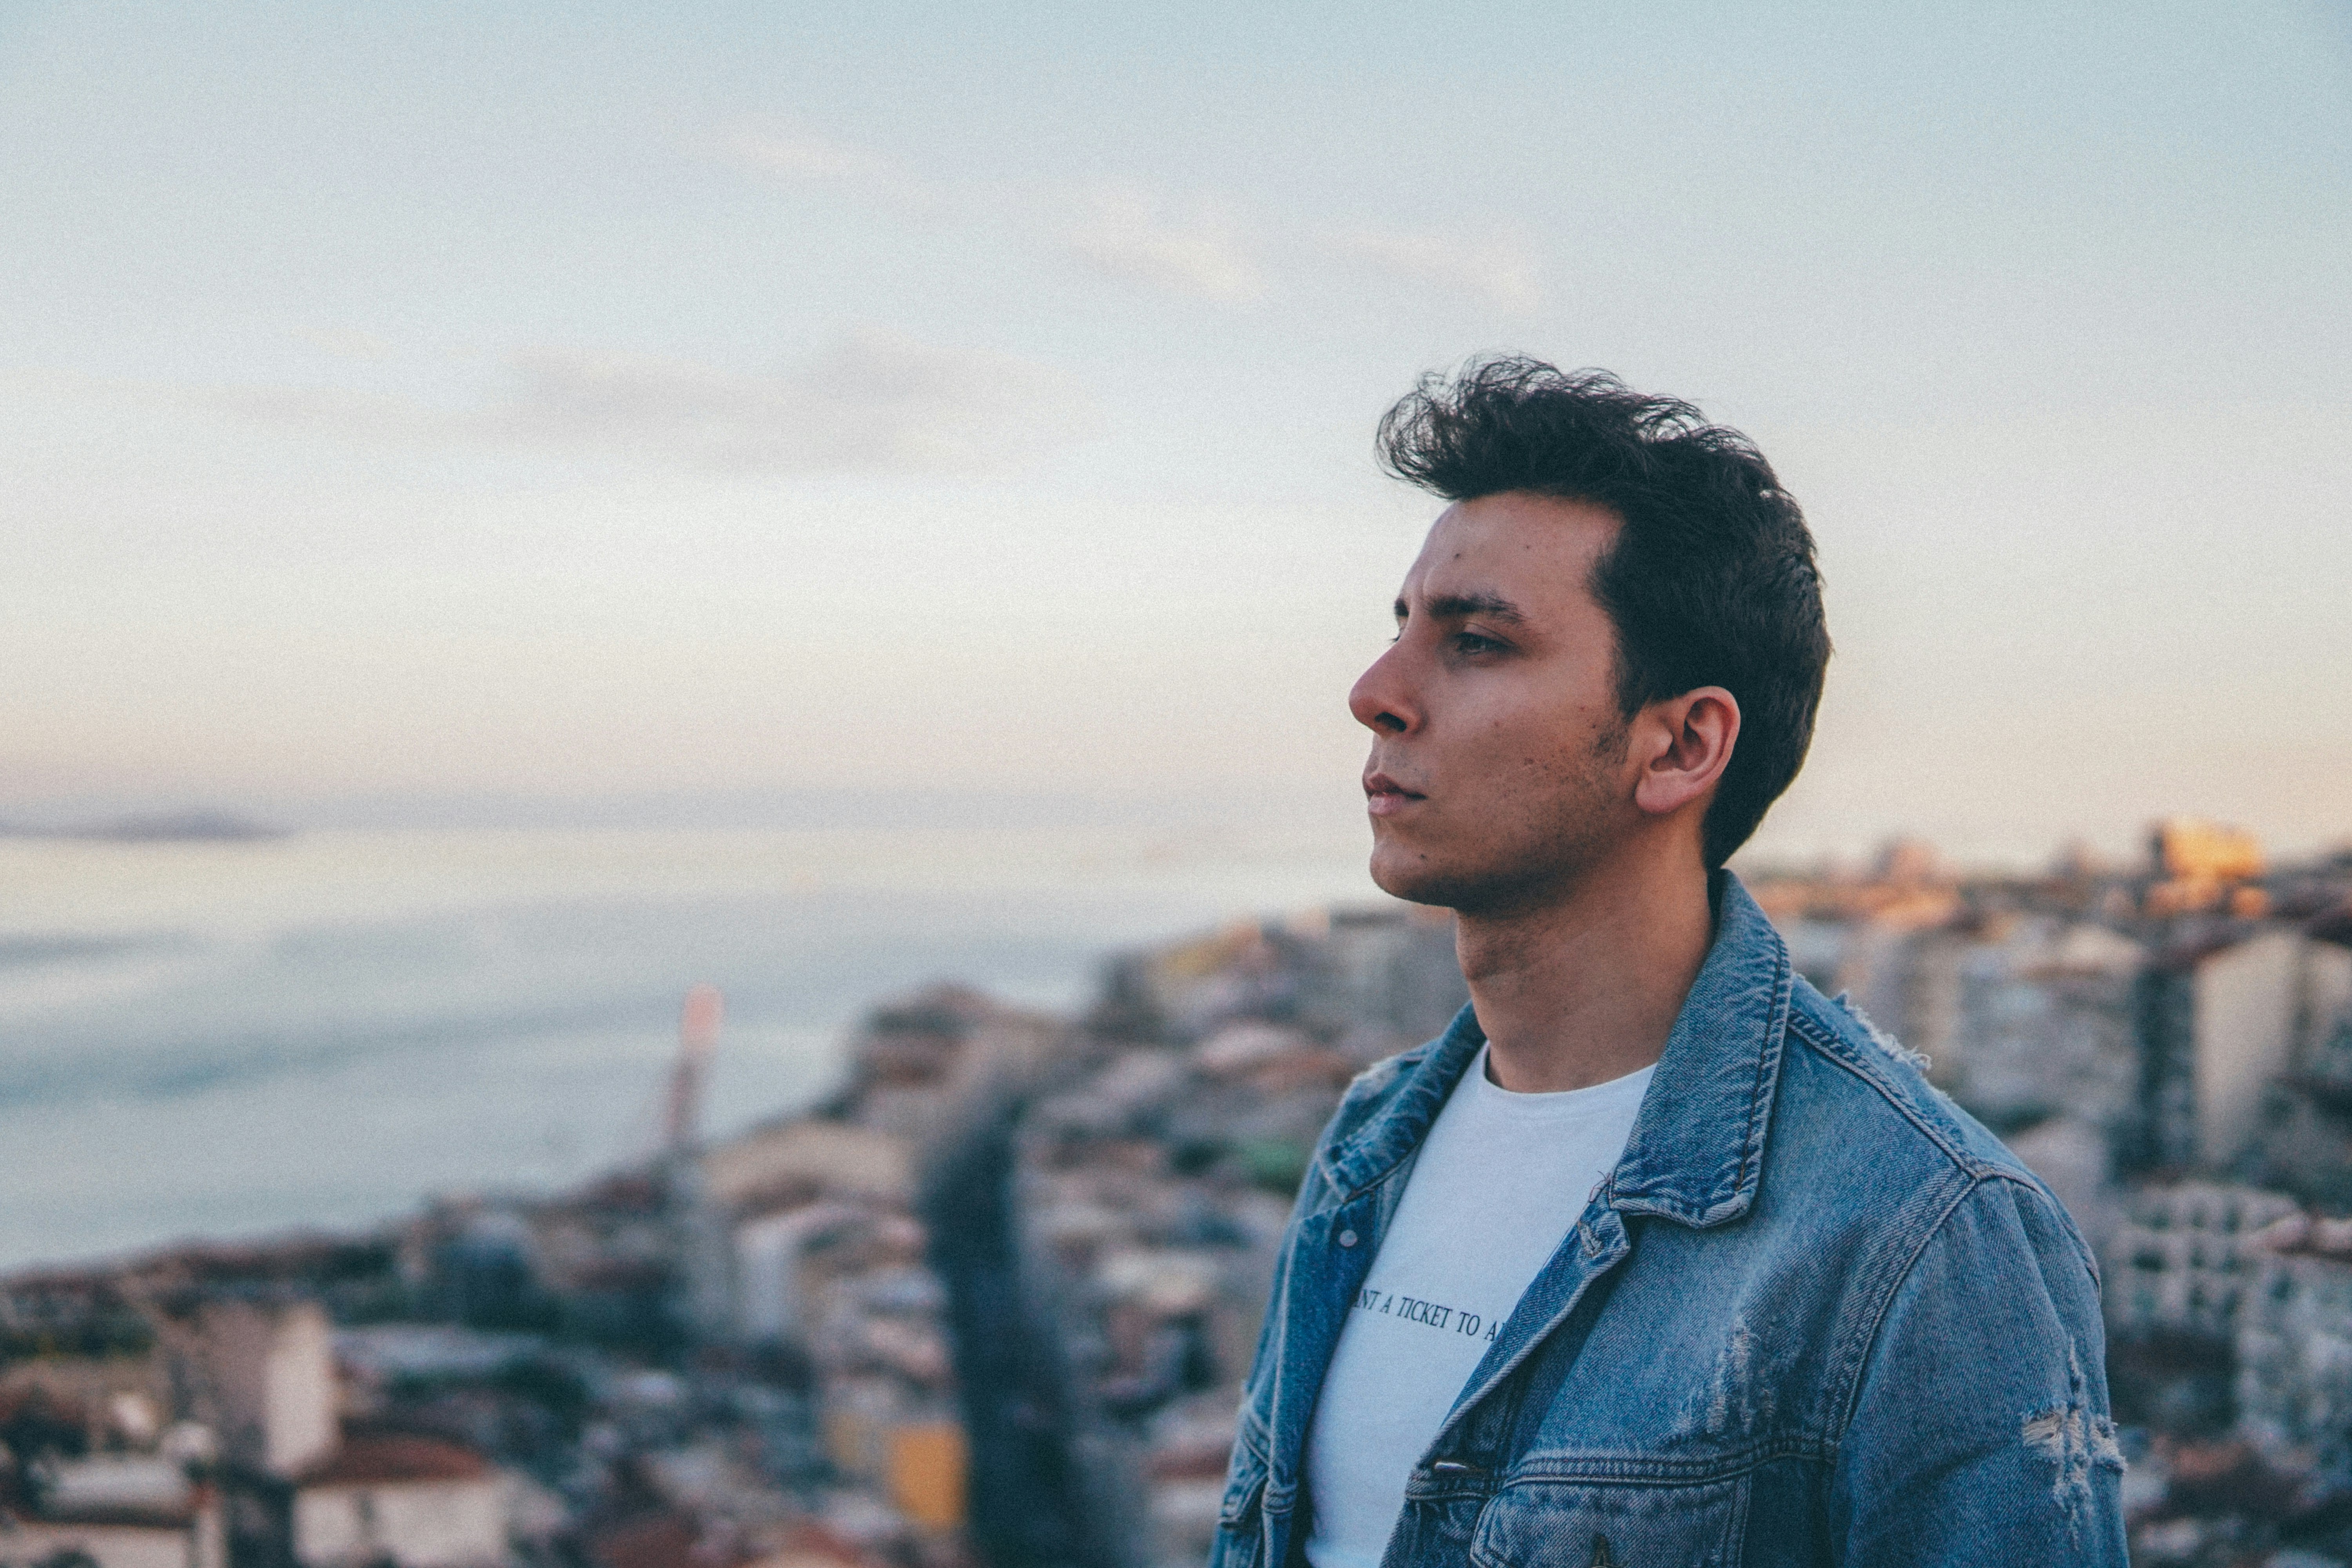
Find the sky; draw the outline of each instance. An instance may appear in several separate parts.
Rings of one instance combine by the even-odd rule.
[[[1748,431],[1805,507],[1819,540],[1836,653],[1811,763],[1758,841],[1768,852],[1853,852],[1907,830],[1969,856],[2036,854],[2074,835],[2122,850],[2160,813],[2204,813],[2303,849],[2352,836],[2352,11],[2343,6],[853,5],[0,5],[0,816],[204,804],[324,820],[341,809],[903,794],[1204,813],[1352,813],[1363,745],[1343,695],[1389,634],[1389,601],[1437,504],[1378,475],[1372,427],[1420,374],[1499,349],[1608,369]]]

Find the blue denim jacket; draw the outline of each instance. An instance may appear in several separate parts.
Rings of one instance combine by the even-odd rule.
[[[1783,942],[1736,879],[1718,875],[1717,939],[1671,1034],[1619,1165],[1593,1194],[1496,1194],[1578,1205],[1581,1215],[1497,1335],[1412,1475],[1384,1568],[1454,1563],[1679,1568],[1774,1564],[2125,1564],[2126,1559],[2094,1260],[2060,1205],[1989,1132],[1927,1083],[1905,1052],[1793,973]],[[1305,1440],[1324,1371],[1431,1123],[1484,1037],[1467,1007],[1440,1039],[1378,1065],[1355,1080],[1319,1143],[1286,1236],[1241,1418],[1211,1568],[1282,1568],[1297,1563],[1311,1505],[1301,1489]]]

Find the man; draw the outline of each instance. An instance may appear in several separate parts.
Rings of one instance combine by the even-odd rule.
[[[1373,740],[1366,774],[1376,882],[1399,898],[1453,908],[1472,1000],[1445,1035],[1357,1079],[1318,1145],[1285,1241],[1229,1476],[1214,1568],[1375,1568],[1375,1564],[2123,1564],[2126,1560],[2094,1261],[2061,1207],[1991,1135],[1926,1084],[1909,1054],[1794,974],[1781,941],[1724,864],[1796,773],[1807,749],[1829,650],[1811,538],[1797,506],[1748,441],[1675,401],[1637,395],[1609,376],[1507,358],[1424,384],[1382,423],[1386,467],[1448,500],[1395,602],[1398,635],[1349,699]]]

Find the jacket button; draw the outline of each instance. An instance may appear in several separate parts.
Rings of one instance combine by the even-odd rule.
[[[1344,1229],[1339,1233],[1337,1239],[1339,1246],[1344,1248],[1350,1248],[1356,1246],[1358,1242],[1357,1233],[1351,1229]]]

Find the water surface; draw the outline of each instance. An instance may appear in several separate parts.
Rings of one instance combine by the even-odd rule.
[[[1360,827],[1348,822],[1323,837],[1141,827],[325,832],[266,842],[130,844],[0,839],[0,1148],[7,1152],[0,1265],[89,1256],[190,1236],[367,1223],[437,1192],[554,1186],[651,1147],[679,997],[698,980],[722,987],[730,1011],[707,1103],[706,1126],[719,1131],[814,1099],[835,1076],[844,1029],[877,998],[935,979],[963,979],[1024,1003],[1065,1009],[1084,1000],[1105,952],[1234,918],[1379,897],[1363,874]]]

